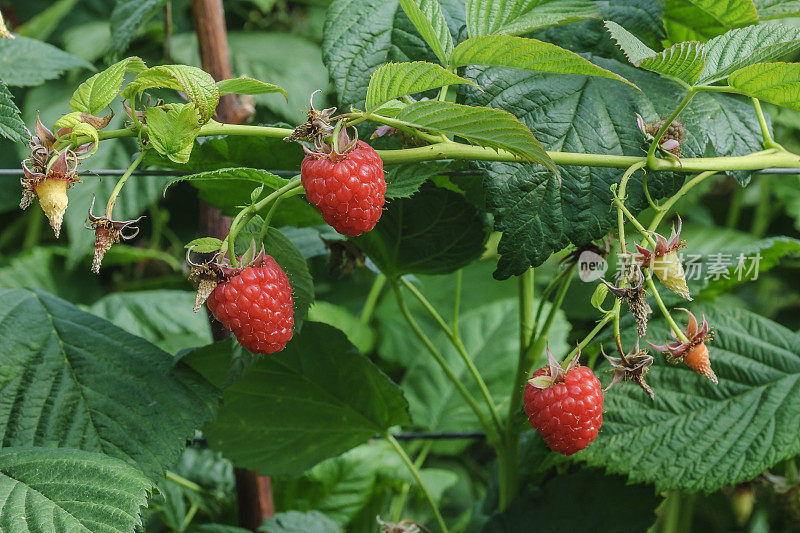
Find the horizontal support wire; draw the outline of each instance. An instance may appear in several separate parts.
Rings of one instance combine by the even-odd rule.
[[[482,432],[440,432],[436,433],[430,432],[409,432],[407,433],[400,433],[391,435],[399,441],[427,440],[485,440],[486,434]],[[198,438],[191,441],[195,444],[201,446],[208,446],[206,438]],[[383,439],[383,435],[377,434],[372,438],[378,440]]]

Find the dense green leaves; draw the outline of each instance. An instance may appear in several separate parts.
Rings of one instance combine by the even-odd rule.
[[[110,20],[112,38],[111,39],[111,50],[118,52],[124,51],[128,46],[131,40],[142,23],[155,14],[169,0],[117,0],[111,15]]]
[[[370,76],[375,69],[390,61],[436,60],[435,56],[418,33],[400,6],[398,0],[334,0],[331,4],[325,22],[323,41],[323,58],[342,104],[360,105],[364,100]],[[464,6],[460,0],[442,0],[440,4],[451,34],[456,35],[464,24]]]
[[[642,88],[641,92],[609,80],[593,77],[569,77],[527,73],[498,69],[472,69],[467,74],[485,89],[484,93],[473,92],[467,103],[512,109],[549,150],[634,155],[643,154],[643,138],[636,125],[635,112],[651,122],[671,111],[684,92],[680,85],[611,60],[593,58],[596,63],[619,72]],[[521,273],[531,264],[541,264],[551,253],[571,243],[582,244],[600,237],[612,229],[613,217],[609,217],[608,206],[612,199],[610,186],[619,180],[619,170],[581,167],[561,167],[561,184],[546,170],[534,166],[502,163],[481,163],[486,171],[487,209],[495,215],[495,228],[504,233],[498,248],[501,255],[496,275],[502,278]],[[761,133],[750,106],[723,95],[698,94],[680,116],[688,132],[682,147],[684,156],[741,155],[760,149]],[[659,196],[671,193],[684,178],[671,174],[661,174],[656,178],[647,176],[651,194]],[[628,189],[628,206],[637,211],[646,205],[637,176]]]
[[[630,83],[619,75],[597,66],[586,59],[570,51],[553,44],[526,38],[502,35],[472,37],[462,42],[454,49],[451,60],[452,66],[485,65],[546,72],[604,77]]]
[[[511,35],[527,33],[535,29],[553,25],[564,24],[598,16],[598,11],[595,3],[584,0],[565,0],[523,1],[509,2],[502,0],[468,0],[467,5],[467,25],[471,37],[494,34],[506,34]]]
[[[160,65],[140,72],[137,76],[121,93],[122,97],[130,99],[148,89],[155,88],[167,88],[186,93],[187,98],[196,106],[201,118],[201,123],[208,122],[214,113],[220,97],[220,90],[211,75],[199,68],[186,65]]]
[[[375,229],[353,240],[376,264],[387,276],[396,277],[407,273],[428,274],[441,274],[451,272],[470,263],[482,254],[488,233],[484,215],[457,193],[448,190],[427,186],[409,198],[397,198],[390,201]]]
[[[767,24],[732,30],[712,39],[704,46],[707,51],[706,58],[706,64],[700,79],[700,83],[709,84],[725,78],[735,70],[756,63],[774,61],[800,49],[800,28],[779,24]]]
[[[793,27],[774,24],[734,29],[716,37],[704,44],[696,41],[681,42],[659,53],[652,50],[624,28],[612,21],[607,21],[605,25],[631,63],[645,69],[678,79],[690,85],[707,85],[726,78],[737,69],[756,63],[778,59],[800,49],[800,31]]]
[[[401,7],[424,39],[442,63],[446,65],[453,48],[453,41],[446,21],[444,17],[438,0],[399,0]]]
[[[743,93],[767,101],[793,109],[800,110],[800,64],[794,63],[760,63],[743,68],[732,73],[729,78],[729,84]]]
[[[233,385],[226,389],[220,414],[205,430],[209,444],[242,466],[255,469],[264,474],[297,474],[326,458],[334,456],[359,444],[394,425],[408,423],[407,406],[400,389],[365,357],[358,353],[341,332],[329,326],[317,323],[306,323],[282,352],[257,359]],[[223,342],[193,352],[188,356],[191,364],[223,379],[227,372],[231,343]]]
[[[69,103],[69,108],[73,111],[77,111],[97,115],[110,104],[119,92],[126,72],[141,72],[147,68],[144,62],[137,57],[128,57],[112,65],[105,70],[92,76],[80,85],[73,95]]]
[[[555,165],[531,131],[513,115],[501,109],[466,106],[449,102],[431,101],[419,101],[406,107],[398,114],[397,119],[411,124],[424,130],[431,130],[456,135],[476,144],[509,151],[524,160],[542,164],[553,173],[558,173]]]
[[[26,37],[17,36],[13,39],[0,38],[0,80],[9,86],[34,86],[57,77],[64,71],[75,68],[83,68],[94,70],[93,66],[82,59],[71,55],[47,43]],[[35,62],[32,58],[36,58]]]
[[[174,366],[170,356],[151,344],[44,292],[16,289],[0,291],[0,333],[4,340],[0,349],[4,370],[0,379],[0,393],[9,400],[0,407],[0,418],[6,421],[0,428],[3,446],[63,446],[104,453],[123,460],[139,469],[150,479],[157,480],[177,458],[196,428],[213,415],[217,401],[215,389],[185,365]]]
[[[9,139],[15,142],[25,142],[28,136],[21,118],[19,110],[13,100],[13,97],[5,84],[0,81],[0,135]]]
[[[158,153],[165,156],[175,163],[185,163],[189,160],[194,141],[200,130],[201,117],[194,105],[188,104],[166,104],[162,106],[147,108],[146,112],[148,137],[151,145]]]
[[[784,257],[800,255],[800,241],[787,237],[771,237],[759,239],[751,234],[731,229],[708,226],[685,225],[681,235],[690,245],[690,250],[683,252],[687,277],[692,295],[713,296],[719,294],[735,286],[756,278],[777,265]]]
[[[142,473],[124,461],[100,454],[65,448],[17,448],[4,446],[0,453],[0,529],[6,533],[29,533],[88,532],[128,533],[141,524],[139,512],[153,486]]]
[[[800,435],[796,432],[800,419],[800,354],[797,334],[767,319],[739,309],[705,306],[693,309],[698,316],[703,312],[714,330],[714,341],[708,344],[712,366],[720,381],[716,386],[684,365],[667,365],[659,355],[646,378],[655,393],[655,401],[651,400],[635,385],[628,384],[611,390],[606,396],[603,430],[598,438],[580,457],[595,465],[602,465],[612,472],[626,474],[634,481],[654,482],[658,489],[678,488],[690,491],[715,491],[726,485],[753,478],[779,461],[800,454]],[[651,323],[647,334],[654,339],[666,338],[667,329],[663,323]]]
[[[587,519],[591,522],[591,532],[608,533],[623,531],[646,531],[656,520],[655,510],[661,500],[648,485],[629,485],[620,476],[606,476],[598,469],[586,469],[575,472],[560,475],[545,483],[541,490],[533,491],[518,497],[504,513],[494,516],[482,533],[514,533],[528,530],[531,524],[536,524],[536,533],[556,533],[566,531],[578,531],[586,529]],[[580,502],[580,512],[575,511],[576,502]]]
[[[463,84],[474,84],[474,82],[462,78],[438,65],[421,61],[408,63],[389,63],[377,69],[371,76],[366,96],[366,111],[371,112],[388,101],[405,95],[409,95],[441,87],[446,85]]]
[[[221,95],[231,94],[250,95],[267,94],[276,92],[281,93],[288,102],[288,97],[286,91],[282,88],[276,85],[260,81],[243,75],[242,77],[222,80],[217,83]]]

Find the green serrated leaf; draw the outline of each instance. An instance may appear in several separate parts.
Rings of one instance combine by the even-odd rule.
[[[141,25],[158,12],[160,8],[164,6],[168,0],[117,0],[110,17],[111,33],[111,50],[120,53],[124,51]]]
[[[288,95],[284,89],[276,85],[267,83],[245,76],[241,77],[218,81],[217,84],[221,95],[233,94],[248,95],[253,95],[273,93],[277,92],[282,94],[288,103]]]
[[[141,525],[140,510],[146,503],[147,494],[155,487],[142,473],[124,461],[101,454],[66,448],[4,447],[0,453],[0,528],[6,533],[28,533],[32,531],[55,533],[66,531],[81,533],[99,531],[114,533],[129,533]]]
[[[484,65],[565,74],[575,74],[608,78],[624,82],[635,87],[631,82],[612,72],[597,66],[586,59],[570,51],[553,44],[527,38],[504,35],[485,36],[473,37],[462,42],[454,49],[451,59],[451,65],[455,67],[474,65]]]
[[[417,30],[433,51],[442,64],[446,65],[453,50],[452,37],[438,0],[399,0],[400,5]]]
[[[186,163],[190,157],[195,138],[199,134],[201,117],[194,105],[187,102],[187,104],[166,104],[160,107],[151,107],[146,109],[147,128],[148,138],[152,147],[160,154],[165,156],[175,163]]]
[[[687,0],[701,10],[714,18],[727,27],[731,27],[754,23],[758,21],[758,15],[753,0]]]
[[[143,72],[147,67],[139,57],[128,57],[116,63],[105,70],[94,75],[81,84],[70,99],[69,106],[71,110],[97,115],[110,104],[120,91],[125,72]]]
[[[322,48],[324,61],[334,84],[342,106],[352,105],[359,106],[364,102],[371,73],[382,65],[392,61],[407,61],[422,60],[433,62],[438,60],[418,33],[400,6],[398,0],[334,0],[329,8],[324,27]],[[443,15],[448,24],[451,35],[457,35],[464,22],[464,9],[462,0],[439,0]]]
[[[794,0],[755,0],[755,4],[758,12],[759,20],[765,20],[778,18],[791,17],[800,15],[800,1]]]
[[[800,49],[800,29],[794,27],[778,24],[768,24],[732,30],[711,40],[706,45],[707,51],[707,64],[700,79],[702,84],[709,84],[723,79],[736,70],[757,63],[769,62],[780,59]]]
[[[0,426],[0,436],[5,446],[66,446],[108,454],[134,466],[155,482],[160,480],[166,469],[174,463],[197,428],[214,414],[217,401],[216,389],[183,364],[175,365],[170,355],[144,340],[43,291],[19,289],[0,290],[0,331],[5,332],[0,357],[4,362],[4,370],[0,378],[0,389],[8,399],[0,408],[0,417],[8,422]]]
[[[438,131],[459,136],[479,145],[506,150],[525,160],[541,164],[555,174],[559,173],[552,160],[530,130],[511,114],[503,110],[485,107],[472,107],[449,102],[429,101],[420,101],[407,106],[398,114],[397,119],[424,130]]]
[[[207,425],[204,431],[211,446],[221,451],[238,465],[259,470],[261,474],[296,475],[324,459],[340,454],[392,426],[408,422],[407,405],[400,389],[368,359],[357,352],[341,332],[327,325],[308,322],[282,352],[258,359],[246,370],[241,378],[225,390],[223,408],[215,421]],[[227,376],[229,356],[232,344],[228,341],[202,348],[188,354],[184,359],[209,374]],[[303,398],[303,401],[275,401],[289,397]]]
[[[447,168],[447,164],[440,162],[424,162],[414,164],[394,165],[390,167],[386,174],[385,179],[387,186],[385,196],[387,198],[392,198],[409,197],[419,190],[423,183],[433,176],[443,171]]]
[[[503,24],[496,33],[511,35],[519,35],[526,34],[534,30],[551,26],[561,25],[599,17],[598,6],[594,2],[582,0],[554,0],[547,2],[540,2],[531,10]]]
[[[705,65],[706,57],[705,49],[701,42],[689,41],[676,44],[658,53],[649,48],[636,37],[621,26],[612,21],[606,21],[605,26],[618,44],[629,61],[636,66],[666,76],[679,80],[692,86],[698,80]]]
[[[352,240],[370,257],[387,276],[396,277],[407,273],[428,274],[441,274],[451,272],[470,263],[483,253],[487,235],[486,218],[459,194],[451,191],[426,185],[410,198],[396,198],[389,202],[376,227],[371,231]]]
[[[75,68],[83,68],[91,70],[95,70],[94,66],[84,60],[69,54],[47,43],[26,37],[17,36],[13,39],[0,38],[0,80],[10,86],[34,86],[55,78],[65,71]]]
[[[747,95],[795,110],[800,110],[800,64],[794,63],[758,63],[733,72],[728,79],[729,85]]]
[[[18,33],[23,36],[41,40],[46,40],[59,25],[60,22],[71,12],[80,0],[57,0],[48,7],[35,15],[18,28]]]
[[[178,177],[170,179],[164,189],[165,196],[168,189],[175,184],[184,181],[189,181],[194,184],[202,182],[211,182],[216,184],[223,188],[230,185],[234,180],[239,181],[245,181],[257,183],[271,189],[276,190],[288,184],[289,180],[275,175],[265,170],[245,167],[238,167],[236,168],[225,168]],[[303,194],[302,190],[298,191],[288,195]]]
[[[389,101],[402,96],[414,94],[448,85],[463,84],[469,84],[476,85],[472,81],[465,79],[436,64],[419,61],[407,63],[389,63],[377,69],[371,76],[366,96],[366,109],[368,113],[374,112],[377,108]]]
[[[688,224],[683,227],[682,236],[690,245],[690,250],[683,251],[683,258],[686,265],[686,277],[693,295],[705,297],[714,297],[736,286],[754,279],[778,265],[783,258],[800,255],[800,241],[789,237],[770,237],[760,239],[751,234],[731,229],[712,226],[700,226]]]
[[[28,135],[23,121],[20,116],[20,112],[13,100],[13,97],[5,84],[0,80],[0,135],[13,141],[19,143],[25,143],[28,139]]]
[[[602,306],[607,296],[608,292],[608,288],[605,284],[601,283],[597,285],[597,286],[591,297],[590,304],[595,308],[603,312]]]
[[[719,379],[717,386],[684,365],[669,365],[659,355],[647,375],[647,381],[655,393],[655,401],[633,384],[618,385],[605,395],[603,430],[596,441],[578,456],[591,464],[605,467],[608,471],[628,475],[633,482],[653,482],[658,490],[675,489],[710,492],[755,477],[782,460],[800,454],[800,435],[796,430],[800,412],[800,395],[796,394],[800,371],[800,354],[797,334],[776,323],[742,309],[725,308],[707,303],[692,310],[698,317],[704,314],[714,331],[714,340],[708,344],[711,365]],[[654,339],[669,338],[667,325],[660,321],[649,323],[648,336]]]
[[[476,36],[496,34],[516,35],[528,33],[536,29],[556,25],[565,24],[599,16],[596,4],[583,0],[564,0],[540,1],[532,0],[516,2],[509,2],[502,0],[469,0],[467,4],[467,24],[470,36]]]
[[[192,309],[194,304],[196,294],[191,291],[167,290],[151,290],[147,291],[119,292],[109,294],[94,303],[89,309],[91,313],[107,320],[132,334],[143,338],[169,353],[174,354],[189,346],[200,346],[212,342],[208,318],[204,313],[194,313]]]
[[[256,94],[253,99],[257,106],[261,106],[281,118],[295,124],[305,121],[311,93],[318,89],[326,90],[329,84],[328,76],[322,61],[319,45],[302,36],[278,31],[271,32],[259,31],[228,31],[228,37],[233,73],[237,75],[251,76],[256,79],[267,80],[283,88],[288,93],[288,103],[277,98],[272,94]],[[197,66],[202,66],[195,32],[173,35],[172,44],[172,54],[176,61]]]
[[[161,65],[139,72],[138,76],[120,93],[123,98],[130,99],[144,91],[151,88],[167,88],[186,93],[187,97],[196,107],[203,123],[208,122],[214,113],[220,97],[220,90],[211,75],[199,68],[186,65]]]
[[[345,307],[327,302],[318,300],[310,307],[308,315],[308,320],[322,323],[330,325],[338,329],[344,333],[352,344],[362,353],[370,353],[374,347],[375,337],[374,333],[370,326],[362,321]]]
[[[471,91],[467,103],[513,109],[550,150],[642,155],[643,137],[636,124],[635,113],[642,114],[649,123],[670,113],[685,92],[684,88],[666,78],[611,60],[594,58],[600,65],[615,71],[634,81],[643,91],[638,91],[602,78],[569,77],[485,68],[470,68],[465,75],[475,80],[486,92]],[[479,163],[487,173],[484,179],[487,209],[494,215],[495,229],[504,232],[498,247],[501,256],[495,276],[502,278],[521,273],[532,264],[539,264],[571,242],[581,246],[612,231],[613,217],[608,217],[608,204],[612,200],[610,186],[619,180],[619,171],[609,169],[563,166],[560,183],[541,167],[507,163]],[[680,116],[688,132],[682,147],[685,156],[694,157],[744,155],[760,149],[762,137],[750,105],[724,95],[703,93],[697,95]],[[651,196],[671,195],[683,182],[684,176],[662,172],[657,178],[647,177]],[[637,173],[628,190],[630,208],[637,212],[648,205],[641,188],[641,177]],[[597,121],[598,116],[612,117],[606,121]],[[737,179],[746,180],[748,175],[738,175]]]
[[[697,81],[705,65],[705,50],[701,43],[694,41],[687,41],[675,45],[660,52],[652,57],[644,59],[638,66],[645,69],[676,79],[683,81],[691,85]]]
[[[211,237],[202,237],[191,241],[184,246],[188,249],[192,247],[192,251],[198,253],[210,253],[218,251],[221,247],[223,242],[219,239]]]

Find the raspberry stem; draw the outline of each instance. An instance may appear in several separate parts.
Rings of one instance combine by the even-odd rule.
[[[405,303],[400,286],[397,282],[393,282],[392,285],[400,311],[406,321],[423,344],[433,357],[473,411],[487,434],[487,439],[491,442],[498,442],[499,436],[494,425],[489,422],[474,397],[470,394],[439,351],[428,337],[422,330],[410,313]]]
[[[548,151],[548,156],[558,165],[615,168],[627,168],[636,163],[645,162],[650,170],[669,171],[687,173],[707,171],[756,170],[781,167],[800,168],[798,156],[786,151],[766,153],[758,152],[742,156],[702,158],[683,158],[679,161],[656,158],[649,160],[645,157],[604,154]],[[521,162],[519,157],[507,151],[449,141],[445,143],[438,137],[430,136],[433,145],[415,148],[376,151],[385,164],[397,164],[449,159],[474,160],[510,162]],[[292,134],[292,129],[274,127],[210,123],[201,127],[199,136],[236,135],[275,138],[282,138]],[[99,131],[100,140],[136,136],[136,132],[130,129]],[[73,141],[73,146],[92,141],[89,137],[84,136]],[[387,117],[380,117],[381,122],[389,125]],[[711,90],[710,86],[701,90]]]
[[[463,270],[459,269],[456,273],[456,285],[454,297],[454,306],[452,324],[452,331],[455,336],[459,337],[459,327],[458,325],[459,321],[460,307],[462,283],[463,274]]]
[[[494,425],[499,435],[503,435],[503,429],[496,406],[486,385],[480,373],[469,356],[461,339],[447,324],[441,316],[420,291],[412,284],[404,278],[400,278],[401,283],[408,289],[423,306],[437,323],[453,344],[479,388],[490,413]]]
[[[442,533],[449,533],[448,529],[437,504],[422,479],[419,471],[399,443],[389,431],[385,431],[383,436],[392,446],[396,452],[401,458],[415,479],[428,502],[434,514]]]
[[[692,188],[713,175],[717,174],[717,171],[706,171],[696,176],[687,182],[671,197],[662,204],[650,224],[648,231],[653,231],[657,230],[658,226],[668,212],[677,201],[689,192]]]
[[[113,211],[118,196],[126,182],[133,172],[140,164],[146,152],[146,149],[142,149],[138,156],[134,160],[123,175],[120,178],[116,184],[110,195],[107,205],[105,217],[111,220]]]
[[[360,317],[360,320],[362,324],[368,325],[386,282],[386,276],[382,274],[378,274],[375,279],[365,301]]]
[[[227,245],[229,259],[233,267],[239,267],[235,254],[235,244],[236,238],[244,225],[248,222],[260,211],[266,207],[269,203],[293,192],[300,187],[300,177],[295,177],[286,184],[255,204],[249,205],[239,212],[231,223],[231,228],[228,235],[223,242],[222,249]]]
[[[588,345],[591,341],[606,325],[610,321],[618,314],[612,311],[604,315],[602,319],[598,323],[583,340],[579,342],[577,346],[565,357],[561,364],[562,368],[567,369],[574,358],[579,356],[579,352]]]
[[[689,340],[680,327],[677,325],[667,309],[661,298],[657,288],[652,278],[652,271],[648,270],[646,279],[648,286],[662,313],[669,324],[671,329],[677,336],[681,342],[688,344]]]

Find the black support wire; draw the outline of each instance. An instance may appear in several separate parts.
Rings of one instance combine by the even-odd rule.
[[[391,435],[397,440],[407,442],[417,440],[485,440],[486,434],[482,432],[441,432],[437,433],[415,432],[409,432],[407,433],[399,433]],[[208,446],[207,439],[203,438],[197,438],[190,442],[199,446]],[[383,435],[375,434],[373,439],[378,440],[383,439]]]

